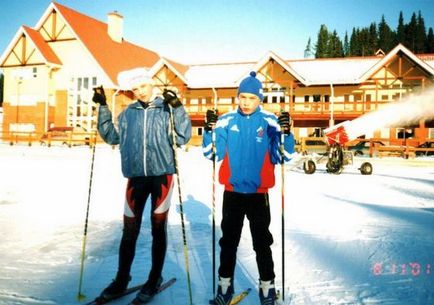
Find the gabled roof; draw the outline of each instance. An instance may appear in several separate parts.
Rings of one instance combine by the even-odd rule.
[[[150,72],[152,76],[156,74],[162,67],[166,66],[179,78],[186,84],[187,84],[187,80],[186,80],[184,75],[187,70],[188,70],[188,66],[186,66],[163,57],[159,59],[159,61],[154,64],[150,70]]]
[[[419,58],[412,52],[401,44],[399,44],[379,61],[364,73],[360,78],[360,82],[366,81],[370,77],[374,74],[380,69],[394,57],[401,53],[408,57],[412,61],[429,74],[434,76],[434,69],[429,65],[425,62]]]
[[[61,65],[62,63],[55,53],[53,51],[49,46],[40,33],[26,26],[23,26],[24,31],[33,42],[38,49],[41,53],[42,56],[46,59],[47,63],[58,64],[56,65]]]
[[[338,58],[313,59],[291,60],[284,60],[274,53],[270,51],[257,62],[190,65],[185,74],[185,77],[189,88],[208,88],[237,87],[240,81],[252,71],[258,72],[268,61],[273,60],[283,67],[290,74],[299,81],[306,86],[323,85],[330,85],[359,84],[365,81],[371,77],[386,64],[401,52],[428,74],[434,77],[434,55],[430,54],[423,56],[416,55],[400,44],[391,51],[385,56],[354,57]]]
[[[281,58],[271,51],[268,51],[266,55],[260,60],[257,62],[253,69],[256,73],[257,72],[265,65],[271,60],[273,60],[276,62],[295,78],[303,84],[307,86],[309,81],[304,77],[301,75]],[[244,76],[238,80],[241,82],[242,78],[246,77]]]
[[[141,47],[124,40],[120,43],[113,41],[108,34],[107,28],[107,24],[64,6],[57,3],[53,2],[48,8],[43,16],[40,20],[38,31],[41,26],[41,23],[50,13],[54,9],[61,15],[70,28],[76,35],[78,40],[82,42],[83,46],[88,49],[91,54],[113,83],[117,84],[117,74],[121,71],[141,66],[149,68],[158,61],[159,57],[157,53]]]
[[[16,45],[19,40],[23,35],[32,42],[35,47],[44,60],[41,63],[53,65],[61,65],[62,63],[60,60],[43,38],[40,33],[26,26],[21,26],[0,59],[0,66],[3,66],[11,54]],[[19,58],[23,61],[22,63],[24,66],[29,58]]]

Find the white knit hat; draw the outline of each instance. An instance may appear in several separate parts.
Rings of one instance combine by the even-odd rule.
[[[152,78],[149,73],[145,68],[134,68],[134,69],[123,71],[119,73],[117,78],[120,88],[124,90],[130,90],[135,86],[141,84],[152,84],[153,82]]]

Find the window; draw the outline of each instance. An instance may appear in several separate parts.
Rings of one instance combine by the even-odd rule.
[[[96,115],[95,106],[91,100],[93,94],[92,87],[96,86],[98,81],[97,77],[87,76],[71,76],[68,88],[68,109],[67,126],[77,127],[80,126],[84,128],[84,130],[89,131],[96,125]]]
[[[324,95],[324,102],[330,102],[330,96],[328,95]]]
[[[354,101],[357,102],[361,102],[362,100],[362,95],[360,94],[354,94]]]
[[[412,138],[413,136],[413,129],[411,128],[397,128],[396,131],[396,137],[399,139],[405,139]]]
[[[319,102],[321,98],[321,95],[317,94],[315,95],[313,95],[313,101],[315,102]]]
[[[307,102],[309,102],[309,95],[305,95],[304,97],[304,101]]]

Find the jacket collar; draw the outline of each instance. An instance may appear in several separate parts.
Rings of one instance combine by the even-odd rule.
[[[147,108],[158,108],[163,107],[163,103],[164,103],[163,99],[160,97],[156,97],[153,101],[149,103],[149,107]],[[127,107],[129,108],[140,109],[144,109],[138,100],[136,100]]]

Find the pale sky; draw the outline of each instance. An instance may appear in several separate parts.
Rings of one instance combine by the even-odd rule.
[[[336,30],[343,40],[346,30],[350,36],[353,27],[367,27],[372,22],[379,23],[383,14],[390,27],[395,30],[398,21],[399,11],[403,11],[405,24],[409,21],[413,12],[421,11],[425,21],[426,28],[434,27],[434,0],[428,0],[286,0],[186,0],[182,1],[155,0],[58,0],[57,2],[94,18],[107,22],[107,13],[115,10],[124,16],[124,39],[157,52],[161,55],[182,63],[204,63],[260,60],[270,49],[284,59],[302,58],[309,36],[314,44],[321,24],[326,24],[330,32]],[[34,27],[50,3],[48,0],[22,0],[16,1],[0,0],[0,52],[3,53],[21,25]]]

